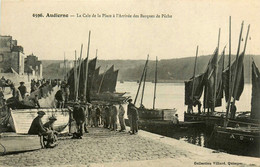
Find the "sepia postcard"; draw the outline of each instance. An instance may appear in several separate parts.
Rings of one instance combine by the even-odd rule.
[[[141,1],[133,0],[1,0],[0,9],[0,158],[0,166],[73,166],[110,167],[161,166],[165,167],[194,166],[260,166],[260,73],[258,67],[260,67],[260,2],[256,0],[145,0]]]

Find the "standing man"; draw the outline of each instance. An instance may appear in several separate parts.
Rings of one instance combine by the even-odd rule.
[[[112,112],[111,119],[112,130],[117,131],[117,126],[118,128],[117,124],[118,120],[118,111],[116,105],[112,105],[111,110],[112,111],[111,114]]]
[[[66,85],[65,90],[65,102],[66,104],[69,100],[70,92],[70,86],[68,85]]]
[[[139,133],[138,132],[138,124],[139,116],[137,108],[136,108],[133,104],[130,108],[132,116],[132,133],[131,134]]]
[[[231,114],[230,118],[233,119],[235,118],[236,111],[237,109],[235,104],[233,103],[235,102],[231,102],[230,112]]]
[[[109,128],[109,123],[110,125],[109,118],[110,112],[109,114],[110,111],[108,106],[106,106],[104,110],[105,110],[105,114],[104,112],[105,116],[105,121],[104,126],[105,128]]]
[[[3,93],[5,91],[6,81],[5,77],[3,75],[2,78],[0,80],[0,85],[2,89]]]
[[[132,112],[131,107],[135,105],[132,103],[132,99],[129,99],[128,101],[127,114],[129,122],[130,129],[129,133],[132,133],[133,132],[132,119],[132,115],[131,110]]]
[[[17,88],[16,89],[14,84],[13,84],[10,85],[12,91],[12,95],[15,101],[21,101],[22,99],[22,97],[20,92]]]
[[[26,86],[24,86],[24,82],[20,82],[20,86],[18,88],[20,92],[23,99],[24,99],[25,95],[27,92]]]
[[[119,106],[119,118],[120,128],[121,128],[119,132],[125,132],[126,129],[125,124],[124,116],[125,112],[124,108],[121,103]]]
[[[64,103],[65,99],[64,95],[64,91],[65,90],[61,89],[57,91],[55,95],[55,99],[57,100],[57,107],[60,108],[64,108]]]

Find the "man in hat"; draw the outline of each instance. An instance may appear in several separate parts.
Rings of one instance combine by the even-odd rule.
[[[109,128],[110,122],[109,118],[110,112],[110,110],[108,106],[106,106],[104,110],[105,110],[105,121],[104,126],[105,128]]]
[[[16,87],[15,89],[15,85],[13,83],[10,85],[11,91],[12,89],[12,94],[13,98],[15,101],[15,102],[23,100],[22,99],[22,97],[20,92]]]
[[[132,133],[131,134],[139,133],[138,132],[138,124],[139,116],[137,108],[133,105],[130,107],[130,112],[132,116]]]
[[[26,86],[24,86],[24,82],[20,82],[20,87],[19,85],[18,89],[20,92],[23,99],[24,99],[25,95],[27,92]]]
[[[125,111],[123,106],[122,105],[121,103],[119,106],[119,118],[120,128],[121,128],[119,132],[124,132],[126,130],[124,117]]]
[[[37,113],[38,115],[33,121],[30,128],[28,132],[28,134],[35,134],[42,135],[42,134],[47,132],[47,128],[46,130],[43,125],[41,118],[42,120],[42,118],[45,114],[46,113],[42,111],[38,111]]]
[[[32,123],[28,132],[28,134],[43,136],[46,136],[47,138],[47,143],[46,147],[53,148],[52,144],[51,146],[51,141],[55,140],[54,139],[54,136],[53,131],[49,130],[43,126],[42,119],[41,121],[42,117],[46,114],[44,113],[46,112],[40,111],[37,112],[38,116],[32,121]]]
[[[58,141],[57,134],[58,136],[58,132],[54,130],[54,122],[57,120],[56,117],[52,116],[53,117],[50,117],[48,122],[47,122],[43,125],[45,129],[46,128],[47,130],[51,130],[53,133],[53,138],[50,142],[49,140],[49,145],[52,146],[56,146],[57,144],[56,142]]]
[[[46,122],[43,126],[49,130],[55,131],[54,130],[53,126],[55,121],[57,120],[56,117],[52,116],[53,117],[50,117],[48,122]]]
[[[65,90],[61,89],[57,91],[55,95],[55,99],[57,100],[57,108],[63,108],[64,106],[65,98],[64,94],[65,96],[64,91]]]
[[[131,107],[135,105],[132,103],[132,99],[130,99],[126,102],[128,102],[127,113],[128,118],[130,127],[130,129],[129,133],[131,133],[133,131],[132,120],[132,115],[131,110],[132,112]]]

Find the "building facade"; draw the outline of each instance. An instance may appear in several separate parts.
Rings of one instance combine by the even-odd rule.
[[[25,59],[25,73],[30,74],[36,73],[34,74],[38,76],[41,78],[42,78],[42,62],[38,60],[38,57],[34,55],[33,56],[33,52],[32,54],[27,56]]]
[[[17,45],[17,40],[13,40],[12,37],[13,36],[0,36],[0,73],[15,73],[23,75],[24,73],[24,58],[23,47]]]

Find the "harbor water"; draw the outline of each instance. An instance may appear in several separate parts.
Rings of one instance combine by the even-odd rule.
[[[211,141],[212,137],[212,130],[206,129],[206,127],[194,128],[170,128],[166,129],[154,127],[142,127],[142,129],[158,134],[165,136],[170,137],[190,143],[194,144],[198,146],[214,149],[217,151],[227,152],[233,154],[239,155],[259,157],[258,152],[260,151],[249,150],[245,151],[245,149],[241,148],[223,148]],[[185,91],[184,83],[157,83],[156,99],[155,108],[162,109],[169,109],[176,108],[178,116],[180,121],[184,121],[184,112],[188,108],[184,104],[184,98],[185,94],[184,89]],[[239,101],[236,101],[237,111],[250,111],[251,107],[251,94],[252,90],[251,84],[245,84],[244,89]],[[136,94],[138,87],[138,83],[134,82],[126,82],[122,83],[118,82],[116,88],[117,92],[127,92],[126,96],[127,95],[131,96],[134,101]],[[153,104],[154,90],[154,83],[146,82],[143,100],[143,105],[147,108],[152,108]],[[136,106],[139,107],[140,105],[140,99],[142,92],[142,87],[141,87],[138,98],[137,97]],[[223,99],[222,107],[217,107],[215,111],[225,111],[225,102]]]

